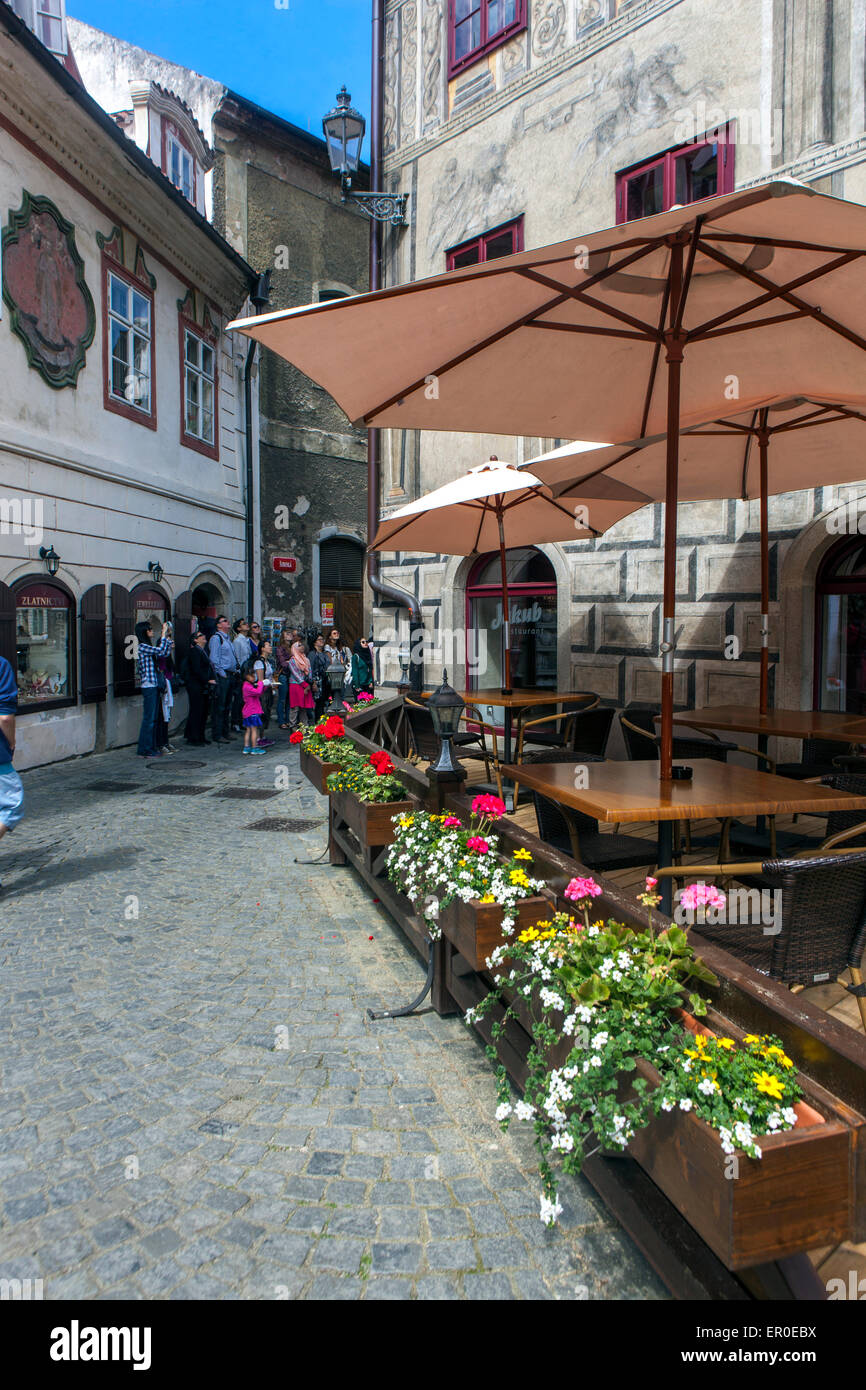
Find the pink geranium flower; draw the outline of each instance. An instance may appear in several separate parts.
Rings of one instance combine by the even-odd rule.
[[[591,877],[576,877],[571,880],[564,891],[564,896],[574,901],[580,901],[600,895],[603,890]]]
[[[657,886],[658,880],[657,878],[648,876],[646,879],[646,886],[648,890]]]
[[[444,821],[443,824],[445,828],[460,828],[462,824],[460,820],[453,816],[447,816]]]
[[[475,797],[472,803],[472,812],[490,819],[498,819],[504,816],[506,812],[506,807],[504,801],[494,795],[484,794]]]
[[[688,886],[680,895],[679,900],[681,907],[689,911],[694,911],[703,907],[710,907],[716,910],[722,910],[726,904],[725,894],[711,884],[697,883]]]
[[[467,839],[467,849],[473,850],[481,854],[485,854],[489,852],[489,843],[481,837],[474,836]]]

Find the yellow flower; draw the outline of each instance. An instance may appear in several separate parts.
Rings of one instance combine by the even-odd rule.
[[[514,859],[520,859],[532,861],[532,855],[527,849],[522,848],[515,851],[513,855]]]
[[[556,930],[557,929],[553,928],[545,932],[541,933],[540,939],[545,940],[553,939],[556,935]]]
[[[465,858],[458,860],[459,867],[460,866],[465,866],[466,862]]]
[[[773,1058],[780,1064],[787,1069],[793,1068],[794,1064],[792,1060],[788,1057],[780,1047],[776,1046],[771,1046],[764,1051],[764,1056]]]
[[[481,903],[491,903],[495,902],[495,898],[493,894],[488,894],[483,897],[480,900]]]
[[[526,887],[530,884],[524,869],[519,868],[511,871],[510,876],[510,882],[515,885]]]
[[[757,1035],[749,1034],[744,1036],[743,1041],[747,1045],[760,1043],[760,1039]]]
[[[753,1075],[753,1080],[758,1090],[768,1095],[775,1100],[782,1100],[784,1091],[782,1083],[778,1078],[773,1076],[765,1071]]]
[[[733,1050],[735,1047],[735,1043],[732,1039],[726,1038],[721,1038],[716,1041],[718,1046],[727,1050]]]
[[[522,932],[518,937],[518,941],[521,943],[526,944],[539,939],[539,933],[535,927],[530,927]]]

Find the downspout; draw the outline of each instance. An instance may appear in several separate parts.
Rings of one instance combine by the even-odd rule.
[[[373,190],[381,190],[383,185],[382,159],[384,120],[384,96],[383,81],[385,48],[384,0],[372,0],[372,63],[370,180]],[[410,593],[379,578],[379,553],[369,549],[367,563],[368,581],[374,595],[391,600],[408,609],[410,625],[410,686],[415,691],[421,691],[423,684],[423,621],[419,603]],[[372,540],[378,528],[380,485],[380,430],[372,427],[368,432],[368,541]],[[380,222],[371,219],[370,239],[369,289],[373,292],[383,287],[383,228]]]
[[[244,372],[245,425],[246,450],[245,471],[245,494],[246,500],[245,521],[246,588],[247,598],[246,615],[251,621],[254,617],[254,591],[255,569],[254,542],[254,500],[253,435],[252,406],[252,369],[257,343],[252,339],[249,345]],[[262,313],[269,303],[270,291],[270,270],[259,276],[250,296],[256,315]]]

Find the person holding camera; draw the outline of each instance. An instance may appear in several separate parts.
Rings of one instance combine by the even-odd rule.
[[[170,623],[164,622],[162,626],[161,639],[158,645],[153,645],[153,627],[145,620],[136,624],[135,631],[138,647],[137,662],[140,685],[143,699],[142,716],[137,752],[138,756],[148,758],[159,756],[162,750],[158,748],[156,727],[161,695],[166,686],[166,676],[157,669],[157,660],[168,656],[173,648]]]
[[[230,731],[231,708],[234,683],[238,677],[240,668],[232,643],[229,618],[221,614],[217,621],[217,629],[210,640],[208,651],[217,682],[215,688],[211,714],[211,740],[216,744],[233,741]]]

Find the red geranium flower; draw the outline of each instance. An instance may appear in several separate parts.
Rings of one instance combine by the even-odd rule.
[[[291,733],[289,741],[292,744],[297,744],[303,742],[303,734],[301,730],[297,730]]]
[[[498,819],[504,816],[506,812],[506,806],[503,800],[495,796],[487,794],[476,796],[472,803],[472,812],[491,819]]]
[[[369,764],[373,766],[379,776],[387,775],[394,772],[394,766],[388,753],[384,750],[380,750],[369,757]]]

